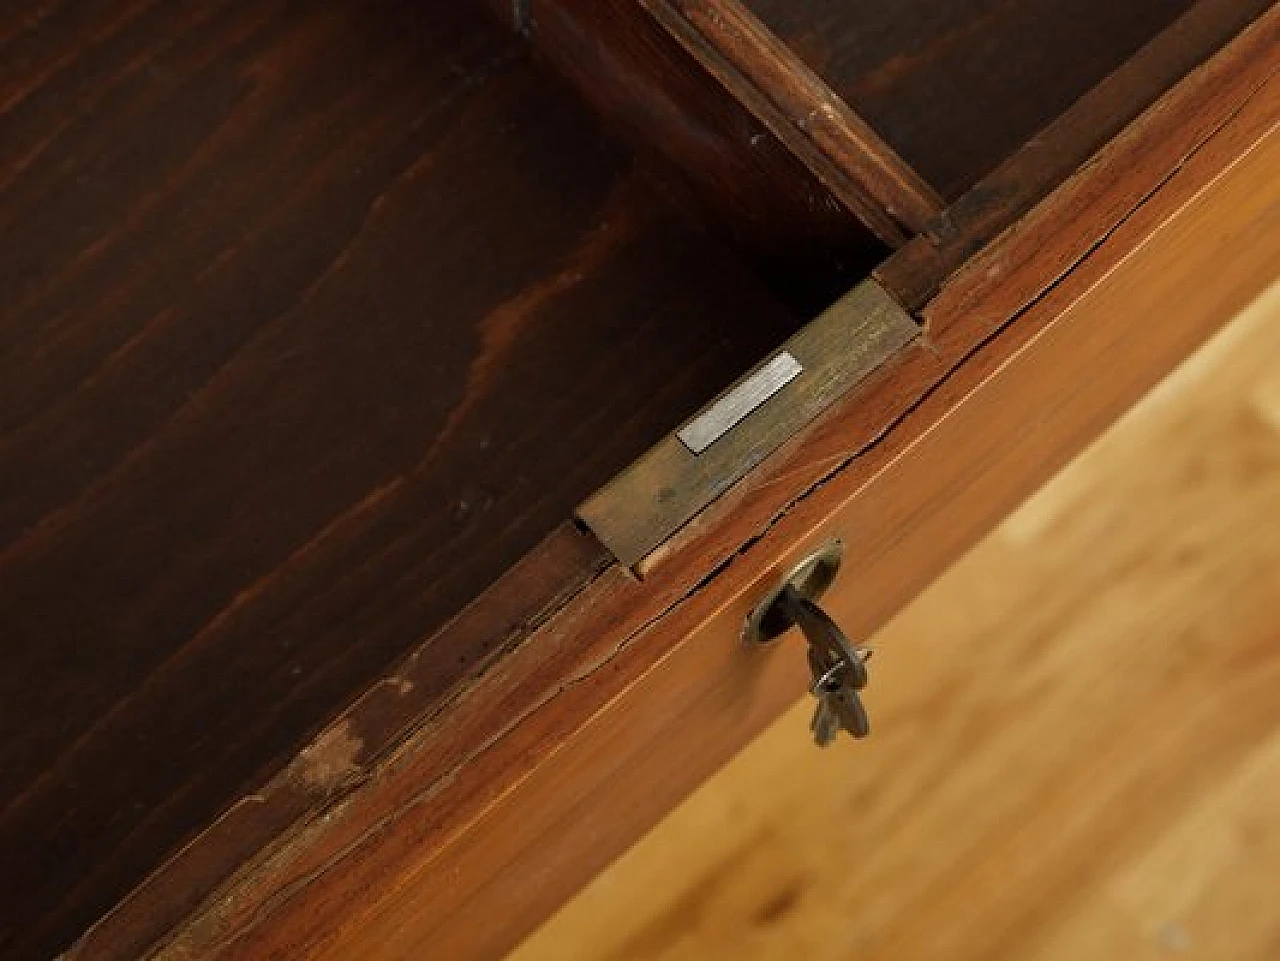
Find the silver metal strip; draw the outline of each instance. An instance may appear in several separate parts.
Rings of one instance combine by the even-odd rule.
[[[745,418],[777,393],[803,371],[803,367],[789,352],[783,351],[744,379],[714,402],[703,412],[678,431],[677,436],[693,454],[701,454]]]

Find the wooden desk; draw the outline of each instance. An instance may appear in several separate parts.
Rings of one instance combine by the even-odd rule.
[[[704,4],[666,2],[500,4],[496,20],[463,4],[100,4],[71,1],[29,9],[4,27],[2,203],[5,245],[0,392],[0,629],[6,642],[0,694],[0,952],[17,957],[121,958],[347,954],[493,956],[512,945],[786,706],[805,683],[802,657],[746,657],[736,640],[744,612],[784,566],[835,532],[852,547],[834,609],[852,633],[870,632],[1213,329],[1217,315],[1160,325],[1133,315],[1078,329],[1070,303],[1260,141],[1274,118],[1277,15],[1259,0],[1145,3],[1067,78],[1027,56],[1028,83],[1062,82],[1039,116],[1012,102],[971,133],[987,153],[943,178],[858,110],[857,89],[752,4],[713,5],[753,28],[748,54],[701,19]],[[635,558],[583,507],[631,462],[858,283],[877,290],[907,336],[867,352],[864,374],[775,442],[754,446],[739,479],[709,478],[701,500]],[[643,523],[676,488],[656,482],[612,511]],[[976,57],[987,39],[980,16],[952,38]]]

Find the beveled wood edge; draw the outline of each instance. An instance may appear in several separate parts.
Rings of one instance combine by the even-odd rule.
[[[917,233],[944,209],[943,199],[863,118],[739,0],[640,0],[647,10],[713,75],[804,162],[814,174],[885,242],[896,248],[906,239],[901,230]]]
[[[889,257],[874,274],[909,310],[919,310],[969,258],[1021,218],[1178,81],[1206,61],[1271,7],[1272,0],[1200,0],[988,175],[924,227],[923,231]]]
[[[423,642],[390,673],[369,687],[259,790],[238,800],[197,836],[167,860],[81,938],[66,957],[135,958],[156,947],[213,892],[236,874],[248,871],[274,847],[286,842],[337,798],[359,787],[375,766],[401,743],[408,731],[442,711],[464,688],[519,642],[545,624],[558,609],[608,569],[613,558],[590,533],[568,521],[557,528],[454,617]],[[441,670],[441,660],[454,664],[472,652],[480,653],[466,675]]]
[[[469,784],[466,804],[458,808],[460,818],[481,809],[518,782],[609,699],[585,696],[584,681],[659,662],[663,652],[637,640],[656,636],[647,626],[666,624],[691,601],[729,584],[721,578],[744,542],[741,531],[729,534],[705,517],[641,588],[614,567],[597,574],[564,608],[433,719],[421,724],[411,739],[376,766],[318,799],[328,809],[323,820],[310,808],[274,836],[276,840],[173,931],[173,941],[157,933],[168,926],[145,916],[155,905],[135,893],[77,943],[70,957],[130,957],[140,953],[125,944],[168,944],[173,956],[226,944],[230,934],[264,922],[288,901],[287,893],[303,881],[295,869],[308,865],[323,878],[327,855],[359,856],[364,846],[334,848],[324,842],[337,822],[353,823],[374,799],[371,788],[385,801],[385,786],[412,766],[421,778],[414,793],[421,804],[435,795],[441,803],[451,785]],[[737,498],[752,539],[765,535],[799,503],[775,496],[784,485],[804,489],[806,477],[823,476],[861,452],[860,464],[871,464],[892,450],[916,412],[947,393],[945,386],[918,391],[920,384],[941,385],[950,368],[929,350],[912,352],[819,422],[741,486],[749,496]],[[1190,92],[1218,82],[1217,129],[1258,92],[1256,59],[1261,39],[1274,36],[1275,14],[1267,27],[1258,27],[1220,55],[1210,78],[1203,71],[1187,79],[1169,96],[1192,100]],[[185,876],[179,863],[199,846],[226,842],[211,829],[149,880],[140,891],[179,885]],[[532,732],[547,739],[540,750],[499,764],[497,744],[514,750],[517,729],[526,740]],[[1171,137],[1186,125],[1171,108],[1150,121]],[[466,832],[466,820],[436,838],[435,851]],[[504,689],[504,717],[496,719],[490,691]],[[1091,167],[1072,183],[1105,181],[1105,174]],[[1154,182],[1166,196],[1179,176],[1166,174]],[[1097,262],[1106,243],[1090,245],[1086,264]],[[1093,212],[1098,237],[1121,233],[1116,226],[1105,228]],[[1186,164],[1187,155],[1163,157],[1175,172]],[[578,695],[572,717],[564,712],[571,687]],[[1024,260],[1018,270],[1034,273],[1041,265]],[[332,744],[333,727],[317,740],[317,745]],[[524,701],[533,707],[512,713],[513,706]],[[976,354],[962,370],[973,370]],[[439,754],[427,747],[453,749]]]

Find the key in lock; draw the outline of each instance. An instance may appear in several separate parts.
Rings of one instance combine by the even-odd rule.
[[[818,746],[828,746],[843,729],[857,739],[870,734],[870,723],[859,693],[868,682],[866,662],[871,652],[865,647],[852,644],[832,618],[819,606],[818,600],[835,579],[843,554],[842,543],[834,539],[799,564],[752,610],[743,637],[750,643],[766,643],[784,634],[792,627],[798,627],[808,643],[808,661],[812,677],[810,692],[818,701],[810,728]]]

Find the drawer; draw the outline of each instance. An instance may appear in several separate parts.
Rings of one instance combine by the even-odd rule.
[[[434,5],[34,5],[8,33],[3,204],[8,260],[0,375],[3,671],[0,954],[17,957],[495,957],[505,950],[807,688],[802,644],[744,645],[741,628],[762,593],[817,546],[840,540],[844,566],[825,604],[853,637],[871,632],[1221,321],[1215,302],[1161,324],[1080,305],[1113,266],[1147,249],[1222,172],[1273,149],[1277,16],[1262,2],[903,3],[875,12],[850,4],[753,0],[572,0]],[[1215,280],[1223,300],[1262,284],[1274,230],[1223,201],[1194,222],[1250,249]]]

